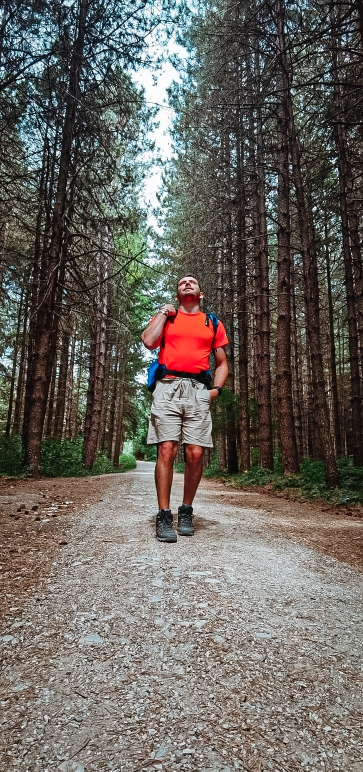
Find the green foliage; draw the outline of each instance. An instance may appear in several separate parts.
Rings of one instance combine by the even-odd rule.
[[[91,471],[91,475],[110,474],[115,472],[120,470],[116,470],[112,463],[112,462],[104,452],[99,452],[96,457]]]
[[[260,463],[260,451],[258,447],[256,447],[252,446],[250,450],[251,466],[254,467],[258,467]]]
[[[338,465],[340,481],[340,486],[337,503],[344,505],[352,503],[363,503],[363,467],[355,467],[351,458],[342,458],[338,460]]]
[[[276,491],[295,490],[297,495],[306,500],[319,498],[324,499],[335,505],[349,505],[357,503],[363,503],[363,467],[355,467],[351,458],[340,458],[337,463],[339,472],[340,484],[339,488],[335,490],[328,489],[325,480],[325,471],[323,462],[305,458],[300,467],[300,473],[295,475],[283,475],[281,471],[281,456],[276,455],[274,461],[274,472],[253,465],[247,472],[229,476],[224,471],[218,469],[215,456],[208,470],[205,470],[204,475],[208,477],[217,477],[224,476],[228,482],[238,487],[259,486],[270,484]]]
[[[237,486],[246,487],[253,485],[262,486],[271,483],[273,476],[272,472],[264,469],[259,466],[252,466],[248,471],[234,475],[233,478]]]
[[[223,391],[216,404],[216,408],[213,412],[213,424],[214,430],[217,434],[220,432],[227,432],[231,424],[235,421],[238,414],[238,407],[239,403],[237,395],[233,393],[231,389],[224,387]]]
[[[126,454],[122,454],[119,459],[119,465],[116,471],[114,468],[112,471],[125,472],[132,469],[136,468],[136,460],[135,456]]]
[[[184,473],[185,469],[185,462],[175,462],[174,465],[174,469],[175,471],[180,473]]]
[[[208,478],[219,477],[223,477],[227,474],[225,470],[219,468],[218,461],[218,444],[216,444],[215,450],[211,457],[211,459],[209,467],[203,471],[203,476]]]
[[[16,436],[7,440],[3,435],[0,439],[0,476],[19,476],[23,473],[22,460],[22,449],[21,436]]]
[[[151,395],[147,390],[146,385],[139,385],[139,389],[138,398],[135,402],[135,406],[137,421],[133,432],[128,432],[128,437],[131,441],[134,455],[138,458],[142,458],[147,461],[156,461],[157,455],[157,450],[155,445],[148,445],[146,441],[148,430],[151,401]]]
[[[156,461],[157,455],[157,450],[156,445],[148,445],[146,441],[147,437],[147,430],[142,426],[138,428],[138,429],[133,438],[132,442],[133,448],[133,452],[137,458],[142,458],[147,461]]]
[[[62,440],[62,442],[57,442],[52,439],[45,439],[42,443],[42,451],[41,474],[47,477],[70,476],[83,476],[89,473],[84,470],[82,461],[83,443],[83,438],[79,437],[73,440]]]
[[[79,437],[72,440],[63,440],[59,443],[52,439],[45,439],[42,443],[42,459],[41,472],[44,477],[80,477],[90,475],[108,474],[118,472],[123,472],[136,467],[136,458],[132,455],[120,455],[119,465],[116,469],[104,452],[100,452],[96,458],[91,472],[84,469],[82,456],[83,450],[83,438]],[[0,476],[21,476],[25,472],[22,462],[22,445],[20,435],[9,439],[0,436]]]
[[[305,458],[300,466],[300,470],[301,480],[300,485],[304,498],[312,499],[315,498],[326,498],[328,495],[328,491],[325,480],[325,472],[324,463],[321,461],[315,461],[309,458]]]

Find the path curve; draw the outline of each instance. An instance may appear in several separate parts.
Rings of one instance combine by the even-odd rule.
[[[0,770],[83,772],[106,770],[113,772],[140,772],[148,770],[211,772],[248,770],[363,772],[363,745],[362,574],[347,565],[291,542],[270,529],[260,510],[252,509],[242,491],[237,503],[227,502],[222,485],[203,480],[195,504],[196,533],[192,539],[179,537],[177,544],[159,544],[154,538],[155,500],[152,463],[139,462],[137,470],[117,476],[101,502],[70,518],[68,543],[52,567],[52,572],[21,612],[12,610],[2,631],[2,721]],[[182,500],[182,475],[176,475],[173,488],[173,512]]]

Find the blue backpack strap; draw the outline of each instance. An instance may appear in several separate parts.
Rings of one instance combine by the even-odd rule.
[[[212,312],[208,312],[207,314],[206,312],[206,318],[205,325],[209,327],[209,321],[213,322],[212,323],[213,328],[214,332],[214,339],[215,337],[217,332],[219,321],[218,317],[213,313]]]

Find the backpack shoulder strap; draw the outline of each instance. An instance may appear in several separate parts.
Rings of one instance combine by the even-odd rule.
[[[215,337],[217,332],[219,321],[218,317],[213,313],[212,312],[208,312],[207,314],[206,312],[206,318],[205,325],[209,327],[209,321],[211,321],[213,326],[214,333],[214,337]]]

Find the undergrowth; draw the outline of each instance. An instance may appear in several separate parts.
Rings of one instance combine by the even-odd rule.
[[[238,487],[262,486],[269,485],[276,491],[293,490],[297,497],[306,500],[319,498],[324,499],[335,505],[349,505],[363,502],[363,467],[355,467],[351,458],[342,458],[337,461],[339,473],[339,487],[333,490],[326,487],[324,465],[322,461],[315,461],[309,458],[304,459],[301,465],[299,474],[287,475],[282,474],[279,458],[275,459],[274,471],[264,469],[258,466],[254,466],[246,472],[231,475],[212,464],[203,474],[207,477],[222,477],[231,484]]]
[[[127,471],[136,467],[136,460],[134,456],[122,454],[119,459],[119,465],[116,469],[110,460],[104,452],[98,453],[91,471],[86,470],[83,465],[82,457],[83,447],[83,437],[70,440],[63,440],[59,443],[51,439],[45,439],[42,443],[42,455],[41,472],[43,477],[80,477],[90,475],[108,474]],[[17,436],[9,439],[0,437],[0,476],[23,476],[26,472],[22,464],[22,454],[21,437]]]

